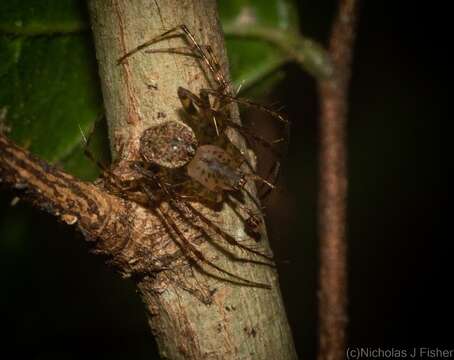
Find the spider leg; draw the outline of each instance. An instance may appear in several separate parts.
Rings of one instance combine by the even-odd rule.
[[[250,171],[243,174],[244,178],[247,178],[259,181],[267,186],[271,189],[275,188],[274,184],[266,179],[258,175],[255,170],[251,164],[241,151],[232,143],[223,132],[216,140],[214,143],[215,145],[220,147],[226,151],[231,157],[233,161],[230,165],[235,168],[240,168],[244,163]],[[244,186],[238,186],[244,190]],[[253,196],[249,196],[254,200],[255,200]],[[260,208],[260,207],[257,203],[257,207]],[[239,190],[238,188],[235,190]]]
[[[240,248],[244,250],[264,258],[269,261],[273,261],[273,258],[267,255],[246,246],[242,244],[230,235],[223,231],[204,215],[193,206],[189,201],[198,201],[201,199],[193,194],[188,196],[171,193],[171,189],[167,188],[163,183],[159,186],[161,186],[168,195],[176,198],[182,200],[181,205],[188,209],[192,213],[193,213],[201,220],[207,225],[215,231],[221,238],[226,240],[230,245],[235,245]],[[260,265],[273,265],[271,264],[248,259],[244,261],[256,263]],[[152,174],[147,172],[147,170],[145,170],[141,173],[149,179],[152,177]],[[205,232],[205,230],[197,226],[198,230]],[[148,196],[152,196],[151,192],[147,190]],[[179,210],[179,202],[175,207]],[[244,210],[246,212],[250,211]]]
[[[229,83],[225,78],[222,72],[222,70],[219,62],[217,59],[211,46],[207,45],[206,48],[206,53],[207,53],[209,58],[211,58],[207,61],[211,62],[212,66],[214,70],[214,74],[213,72],[214,77],[218,83],[219,87],[218,91],[225,92],[223,91],[228,92],[230,91],[229,87]]]
[[[260,136],[255,134],[247,127],[238,124],[228,119],[224,119],[225,125],[235,129],[244,137],[248,140],[253,141],[270,150],[276,157],[280,158],[283,155],[279,151],[274,148],[276,144],[281,141],[281,139],[274,141],[270,141]]]
[[[185,181],[181,183],[177,184],[171,184],[167,185],[154,173],[140,166],[135,169],[147,179],[152,182],[158,187],[163,190],[168,198],[173,199],[171,198],[177,197],[181,199],[186,202],[188,201],[201,202],[201,198],[204,204],[210,207],[214,208],[220,204],[222,200],[222,194],[212,192],[208,190],[204,187],[193,181]],[[189,195],[185,195],[177,194],[174,190],[175,187],[181,187],[183,192],[187,192],[191,191]],[[191,188],[195,187],[195,189]]]
[[[262,199],[269,195],[269,194],[274,187],[278,177],[280,168],[280,162],[276,159],[270,170],[270,174],[265,178],[270,178],[271,182],[259,176],[255,172],[255,170],[239,149],[233,144],[231,142],[223,133],[216,140],[215,144],[223,148],[232,155],[235,159],[241,159],[240,164],[245,163],[253,175],[249,177],[255,177],[256,180],[260,180],[263,184],[267,185],[267,189],[263,195],[260,195],[260,199]],[[223,126],[231,127],[240,133],[247,141],[254,141],[270,151],[278,160],[283,156],[276,148],[276,143],[280,142],[281,139],[272,142],[260,136],[256,135],[248,128],[236,123],[223,116],[222,121]]]
[[[203,214],[199,211],[191,204],[185,202],[184,206],[188,207],[194,214],[208,226],[216,232],[221,238],[226,240],[230,245],[236,246],[246,251],[266,259],[266,260],[273,261],[273,257],[269,256],[251,248],[243,244],[242,244],[233,237],[225,232],[216,225]],[[254,261],[249,259],[246,261],[264,265],[273,266],[273,264],[261,262]]]
[[[97,117],[94,122],[94,124],[89,133],[86,137],[82,129],[78,123],[79,128],[82,138],[82,142],[84,146],[84,151],[85,155],[91,159],[92,161],[103,169],[106,166],[97,163],[97,161],[96,161],[91,153],[89,154],[85,152],[85,151],[89,152],[88,148],[89,148],[92,139],[96,129],[97,124],[105,117],[105,113],[100,113]]]
[[[110,167],[99,161],[89,148],[94,133],[96,129],[97,124],[105,117],[105,113],[101,113],[95,121],[92,129],[86,138],[81,128],[80,130],[83,138],[84,146],[84,155],[90,160],[105,174],[109,175],[113,180],[114,178],[114,183],[118,185],[121,182],[117,176],[110,170]]]
[[[280,174],[280,162],[276,161],[270,170],[269,174],[268,174],[267,178],[271,179],[271,181],[275,186],[277,182]],[[260,201],[263,202],[269,195],[273,189],[269,187],[266,187],[264,191],[260,194],[259,195]]]
[[[163,210],[157,207],[156,211],[167,227],[172,229],[177,235],[181,242],[177,242],[184,253],[190,259],[196,264],[198,260],[206,264],[219,272],[224,273],[237,280],[236,281],[228,280],[220,278],[219,277],[209,273],[199,265],[197,265],[200,270],[210,275],[222,280],[232,282],[241,285],[270,289],[270,285],[254,282],[233,273],[220,267],[205,257],[202,252],[195,247],[186,237],[172,218]],[[143,190],[148,194],[150,191],[146,185],[143,185]],[[169,199],[173,206],[176,206],[173,200]]]
[[[275,185],[270,182],[264,178],[254,173],[246,173],[245,176],[247,178],[249,178],[253,180],[259,181],[266,185],[271,189],[275,189]]]
[[[273,164],[266,178],[259,176],[252,165],[245,156],[230,140],[226,135],[224,131],[218,138],[216,138],[213,144],[221,148],[231,156],[232,162],[230,165],[234,168],[240,168],[244,164],[247,168],[249,173],[243,173],[244,178],[248,178],[260,181],[266,188],[261,195],[262,188],[258,189],[259,199],[262,200],[269,195],[274,188],[279,174],[280,166],[280,162],[276,160]],[[244,186],[240,185],[237,190],[243,190],[255,205],[258,209],[262,209],[255,197],[251,195]]]
[[[243,191],[252,202],[255,206],[259,213],[264,217],[265,217],[265,213],[264,215],[262,211],[263,208],[255,197],[256,196],[252,196],[251,192],[245,187],[242,188]],[[247,209],[246,212],[252,212],[251,210]],[[233,200],[229,200],[230,203]]]
[[[202,203],[208,207],[213,209],[218,208],[221,203],[223,199],[221,194],[217,193],[214,193],[210,191],[203,192],[204,189],[201,189],[201,191],[197,192],[197,195],[193,194],[187,195],[178,195],[179,198],[186,202],[191,202],[189,201],[195,202]]]
[[[216,59],[210,46],[203,46],[198,43],[195,37],[187,27],[186,25],[182,24],[168,30],[161,34],[143,43],[132,49],[118,59],[117,63],[120,64],[124,62],[128,57],[149,46],[172,36],[184,36],[184,37],[195,54],[200,57],[212,73],[215,80],[219,85],[220,90],[228,89],[228,83],[221,71],[219,63]]]
[[[254,239],[258,241],[262,235],[259,230],[260,223],[262,225],[262,220],[265,216],[259,208],[258,211],[253,211],[246,206],[238,202],[233,201],[230,197],[225,200],[245,225],[245,232]],[[273,260],[272,256],[263,256],[269,260]]]
[[[158,49],[149,49],[145,50],[145,53],[166,53],[182,55],[187,56],[191,56],[200,59],[202,59],[202,57],[199,53],[195,52],[193,47],[185,46],[181,46],[183,47],[162,48]]]
[[[234,161],[231,165],[236,168],[240,168],[245,163],[250,172],[245,173],[241,171],[243,178],[249,178],[254,180],[259,181],[266,185],[272,189],[276,188],[271,182],[260,176],[255,172],[255,170],[248,160],[240,150],[231,142],[228,139],[223,133],[219,138],[219,142],[216,142],[217,145],[223,146],[224,150],[229,153]],[[242,187],[244,190],[244,186],[239,186]]]
[[[165,222],[178,236],[182,242],[182,249],[189,258],[194,260],[198,259],[215,269],[251,286],[266,288],[270,288],[269,285],[254,282],[223,269],[206,258],[186,237],[172,218],[164,210],[157,208],[158,213]],[[174,199],[177,195],[171,193],[171,190],[163,183],[148,173],[149,178],[154,180],[167,196],[167,202],[179,213],[184,217],[178,203]],[[142,188],[149,198],[153,200],[154,195],[150,189],[144,184],[142,184]],[[207,235],[205,230],[197,226],[198,230]],[[197,258],[195,259],[191,256],[191,253]],[[191,204],[186,203],[183,205],[187,206]],[[195,210],[192,206],[191,206],[191,210]]]
[[[239,98],[233,95],[226,93],[221,92],[217,90],[207,89],[203,89],[199,92],[205,92],[220,99],[221,100],[226,99],[230,102],[235,102],[239,104],[248,106],[262,111],[269,114],[279,121],[288,125],[290,122],[277,112],[261,104],[243,98]]]
[[[103,172],[108,173],[110,172],[109,168],[95,157],[88,147],[89,140],[85,143],[84,150],[84,155],[90,160]]]
[[[177,33],[172,35],[172,33],[179,31],[177,30],[181,30],[184,25],[180,25],[175,27],[174,27],[155,37],[145,42],[130,50],[125,54],[120,57],[117,61],[117,64],[122,64],[129,57],[143,49],[153,44],[161,41],[170,37],[180,36],[183,34],[179,34]]]
[[[228,83],[225,78],[221,71],[221,67],[215,57],[211,47],[206,45],[206,52],[202,47],[196,40],[194,36],[186,26],[187,25],[181,25],[180,27],[182,31],[186,34],[187,38],[190,42],[199,52],[203,60],[212,73],[215,79],[219,86],[223,90],[228,88]]]

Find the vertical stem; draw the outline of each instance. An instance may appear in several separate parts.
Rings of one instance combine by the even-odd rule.
[[[321,102],[320,131],[321,140],[320,151],[319,233],[320,239],[319,309],[319,360],[340,360],[345,358],[347,314],[347,247],[346,232],[347,174],[346,124],[348,109],[348,89],[351,71],[350,67],[352,58],[358,2],[354,0],[341,0],[337,17],[334,24],[330,41],[330,51],[333,62],[333,75],[330,79],[320,82],[319,89]]]
[[[148,312],[150,325],[163,358],[176,359],[296,359],[296,355],[280,292],[275,269],[237,260],[248,256],[237,247],[226,245],[226,241],[209,229],[202,233],[188,220],[174,219],[177,226],[181,226],[180,232],[202,252],[204,256],[221,268],[245,278],[271,285],[271,290],[238,285],[210,276],[184,261],[178,267],[153,273],[138,280],[138,288]],[[179,85],[196,93],[210,85],[196,58],[163,52],[150,54],[140,51],[121,65],[117,65],[117,60],[129,50],[178,25],[185,24],[200,42],[211,46],[228,78],[228,64],[215,0],[89,0],[90,11],[112,149],[121,153],[121,160],[135,160],[139,158],[139,142],[142,132],[149,127],[164,121],[181,121],[181,104],[178,99],[177,90]],[[224,206],[222,211],[215,212],[207,208],[200,209],[213,223],[245,245],[257,244],[244,233],[244,226],[229,206]],[[183,46],[182,39],[176,37],[153,46],[164,48]],[[236,260],[224,255],[220,248],[234,253]],[[149,237],[150,246],[157,243],[162,239]],[[266,235],[260,245],[267,249]],[[216,274],[222,278],[224,274]]]

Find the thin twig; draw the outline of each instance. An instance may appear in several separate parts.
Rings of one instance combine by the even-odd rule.
[[[345,141],[348,106],[348,88],[351,71],[350,67],[351,63],[357,18],[358,0],[341,0],[338,14],[334,24],[330,41],[330,52],[332,57],[334,74],[330,79],[320,82],[319,87],[321,105],[320,126],[321,145],[320,150],[320,182],[319,205],[320,260],[319,299],[319,360],[339,360],[345,358],[347,314],[347,264],[346,251],[347,247],[346,234],[347,174],[346,172],[347,152]]]

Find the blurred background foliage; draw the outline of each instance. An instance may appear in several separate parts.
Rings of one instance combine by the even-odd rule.
[[[418,22],[425,12],[422,6],[385,1],[363,3],[353,68],[348,144],[349,148],[350,344],[375,346],[450,345],[450,334],[443,330],[443,324],[452,323],[452,295],[445,292],[450,273],[447,251],[440,244],[441,165],[440,130],[442,86],[435,57],[420,48],[422,43],[438,44]],[[15,354],[31,354],[37,359],[96,357],[149,359],[156,355],[141,302],[130,281],[121,279],[98,258],[88,254],[88,248],[80,236],[51,217],[22,204],[9,206],[14,194],[2,190],[0,198],[0,303],[4,333],[1,342],[5,351],[14,350]],[[268,42],[229,35],[228,27],[247,11],[255,12],[256,25],[292,33],[299,31],[308,38],[326,44],[336,7],[336,1],[220,0],[221,19],[227,30],[227,43],[234,82],[243,82],[246,96],[267,96],[267,103],[280,103],[293,125],[287,156],[283,160],[283,176],[279,190],[273,193],[267,204],[269,233],[278,262],[283,296],[300,358],[314,358],[316,349],[316,316],[317,237],[316,226],[318,108],[316,82],[300,65],[288,61],[289,55]],[[10,136],[33,152],[85,179],[95,179],[98,170],[82,155],[80,129],[87,134],[102,111],[95,59],[84,0],[8,0],[0,3],[0,120],[3,128],[10,128]],[[106,158],[105,128],[95,134],[93,149],[101,158]],[[245,111],[246,120],[254,125],[263,114]]]

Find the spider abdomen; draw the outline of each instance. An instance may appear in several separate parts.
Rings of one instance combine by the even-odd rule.
[[[236,161],[224,150],[214,145],[204,145],[198,147],[195,155],[187,167],[187,171],[189,176],[200,183],[205,187],[214,192],[220,192],[224,190],[236,190],[242,187],[245,182],[244,175],[240,170]]]

